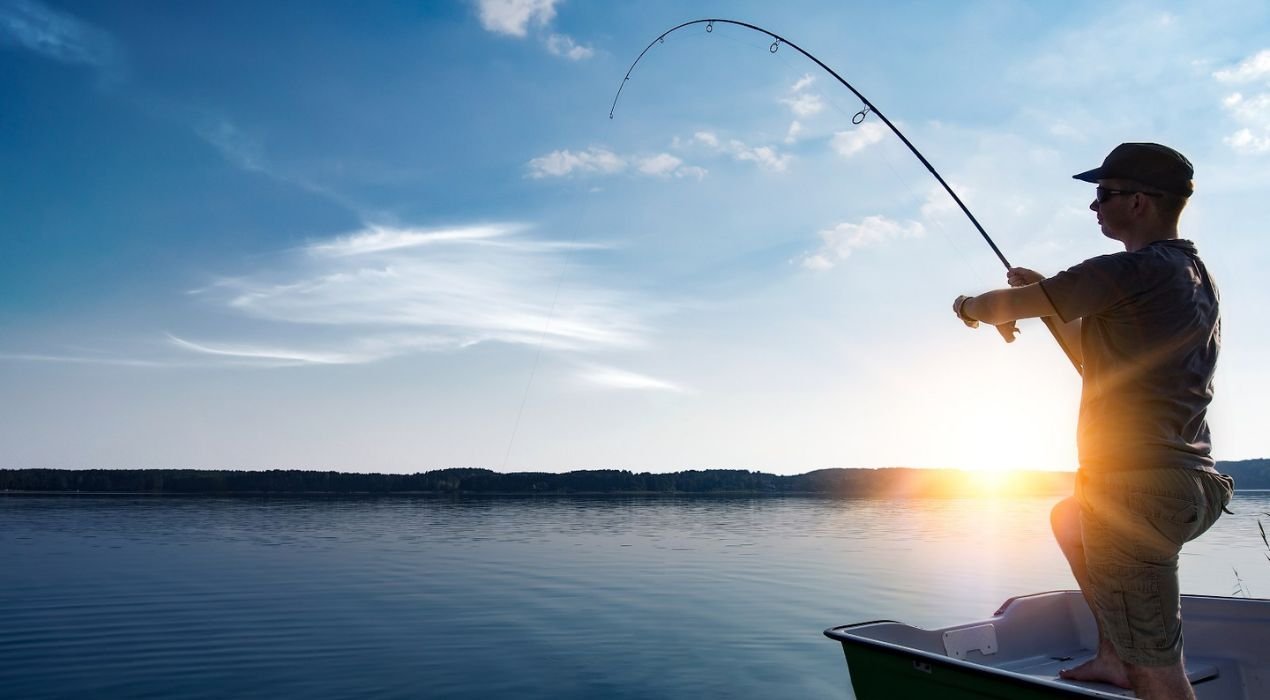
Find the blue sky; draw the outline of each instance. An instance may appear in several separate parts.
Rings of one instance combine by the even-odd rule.
[[[0,0],[0,396],[0,465],[8,467],[304,468],[404,472],[465,465],[510,470],[748,468],[787,474],[837,466],[949,466],[984,469],[1073,468],[1078,380],[1039,322],[1008,347],[993,332],[968,332],[947,311],[953,297],[1002,285],[1005,270],[928,174],[874,116],[852,126],[860,102],[793,50],[768,51],[769,39],[736,27],[681,29],[643,58],[610,121],[609,104],[630,62],[660,32],[686,20],[721,15],[781,33],[838,70],[894,121],[950,181],[1012,262],[1050,273],[1116,248],[1094,226],[1090,186],[1069,179],[1123,140],[1172,144],[1195,162],[1197,193],[1182,220],[1223,289],[1225,341],[1212,420],[1218,459],[1270,457],[1261,411],[1270,389],[1266,228],[1270,207],[1270,7],[1260,0],[1211,3],[621,3],[542,0],[388,3],[64,3]]]

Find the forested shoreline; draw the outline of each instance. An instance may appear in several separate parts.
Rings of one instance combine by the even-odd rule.
[[[1011,472],[998,477],[952,469],[893,468],[825,469],[789,476],[734,469],[691,470],[665,473],[634,472],[623,470],[584,470],[561,473],[534,472],[502,473],[480,468],[449,468],[411,474],[375,474],[299,470],[91,469],[0,469],[0,492],[32,492],[187,494],[402,494],[462,495],[701,494],[820,494],[842,496],[973,495],[987,491],[1002,491],[1014,494],[1047,494],[1071,490],[1072,472]],[[1270,459],[1219,462],[1218,469],[1233,476],[1239,489],[1270,489]]]

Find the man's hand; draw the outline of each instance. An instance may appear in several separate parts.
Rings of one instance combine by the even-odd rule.
[[[956,298],[953,305],[954,314],[968,327],[977,329],[981,322],[968,313],[966,306],[972,297],[965,295],[961,295]],[[1014,320],[994,326],[1007,343],[1012,343],[1020,332]]]
[[[1036,283],[1045,279],[1044,275],[1035,271],[1026,268],[1018,267],[1008,268],[1007,277],[1007,281],[1010,287],[1021,287]]]
[[[973,329],[979,327],[979,321],[968,315],[965,311],[964,306],[971,297],[967,295],[960,295],[954,301],[952,308],[956,316],[968,327]]]
[[[995,326],[997,330],[1002,336],[1007,343],[1013,343],[1020,331],[1016,326],[1016,321],[1009,321],[1009,322]]]

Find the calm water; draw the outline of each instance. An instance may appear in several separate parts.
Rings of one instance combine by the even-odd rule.
[[[94,697],[486,697],[503,693],[519,698],[699,698],[852,697],[840,647],[820,635],[824,627],[888,617],[930,627],[987,616],[1008,596],[1074,585],[1047,531],[1051,498],[959,500],[836,500],[817,498],[251,499],[0,496],[0,696],[7,698]],[[1189,546],[1181,567],[1184,591],[1228,596],[1239,588],[1270,598],[1270,568],[1256,526],[1257,515],[1270,510],[1270,492],[1243,492],[1211,533]]]

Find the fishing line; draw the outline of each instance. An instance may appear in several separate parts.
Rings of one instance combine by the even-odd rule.
[[[557,280],[548,316],[539,334],[530,371],[508,441],[500,471],[506,474],[506,469],[523,415],[534,379],[540,363],[545,338],[555,318],[558,301],[567,266],[562,264]]]
[[[556,280],[551,302],[545,320],[534,345],[534,356],[509,437],[500,471],[505,474],[519,430],[535,378],[541,362],[545,341],[556,319],[563,284],[576,250],[572,247],[581,235],[581,226],[575,225],[572,229],[572,233],[564,238],[565,245],[561,250],[559,261],[560,267]],[[592,200],[593,192],[586,192],[586,203],[582,208],[581,221],[590,222],[590,215],[593,205]]]
[[[864,106],[851,119],[853,124],[860,125],[871,114],[880,119],[926,168],[958,206],[1008,271],[1012,266],[996,244],[955,192],[933,166],[896,126],[868,99],[834,70],[817,58],[789,40],[764,28],[745,22],[719,18],[708,18],[684,22],[664,32],[647,45],[630,66],[614,97],[608,116],[613,120],[618,101],[635,68],[646,54],[656,45],[664,43],[667,36],[683,28],[694,25],[704,24],[706,34],[713,34],[716,25],[734,25],[761,33],[773,39],[768,48],[769,53],[775,54],[787,47],[806,57],[832,76],[858,98]],[[1061,337],[1051,318],[1043,317],[1043,321],[1078,373],[1082,372],[1079,364]]]

